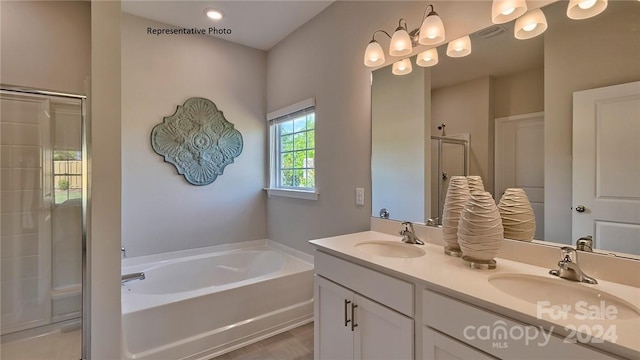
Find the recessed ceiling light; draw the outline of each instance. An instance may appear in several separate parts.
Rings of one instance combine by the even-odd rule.
[[[220,11],[213,9],[205,9],[204,12],[209,18],[214,20],[218,20],[222,19],[223,15]]]

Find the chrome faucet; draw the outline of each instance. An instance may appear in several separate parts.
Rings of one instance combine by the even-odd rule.
[[[424,245],[424,242],[418,238],[415,234],[413,226],[411,222],[404,222],[402,223],[403,229],[398,233],[404,237],[400,240],[405,243],[412,244]]]
[[[576,250],[578,250],[588,252],[593,252],[593,239],[591,235],[583,237],[582,237],[577,240],[576,245]]]
[[[144,280],[145,278],[145,273],[143,272],[137,272],[139,273],[134,273],[126,274],[121,276],[121,284],[124,284],[131,281],[138,280]]]
[[[549,273],[551,274],[568,280],[582,282],[590,284],[598,284],[597,280],[584,274],[578,265],[577,260],[577,251],[570,247],[562,247],[561,249],[562,259],[558,263],[559,269],[550,270]]]

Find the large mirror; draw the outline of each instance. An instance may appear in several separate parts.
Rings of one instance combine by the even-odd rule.
[[[410,75],[394,76],[389,66],[373,71],[372,92],[372,216],[425,223],[429,219],[437,220],[448,178],[461,172],[482,176],[485,187],[498,200],[507,187],[524,187],[534,209],[537,225],[536,240],[570,244],[581,236],[592,235],[597,248],[612,252],[640,255],[640,148],[637,140],[640,135],[640,96],[624,94],[640,92],[640,1],[610,1],[606,10],[593,18],[578,20],[567,19],[565,0],[543,7],[549,28],[543,35],[527,40],[516,40],[513,35],[513,23],[492,26],[471,35],[472,53],[462,58],[446,57],[446,44],[438,48],[439,63],[430,69],[414,66]],[[615,92],[622,87],[624,102],[621,108],[611,109],[595,106],[603,92]],[[453,152],[433,145],[444,138],[468,144],[466,149],[458,147]],[[601,211],[613,201],[621,202],[622,210],[606,210],[613,214],[608,218],[601,217]],[[594,158],[588,166],[582,166],[586,154]],[[608,113],[621,115],[614,121],[606,117]],[[592,128],[609,130],[595,134]]]

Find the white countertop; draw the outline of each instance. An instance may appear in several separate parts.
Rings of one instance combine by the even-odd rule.
[[[428,243],[422,246],[414,245],[427,251],[424,256],[413,258],[395,258],[371,255],[358,249],[354,245],[367,241],[383,241],[400,242],[400,237],[373,231],[356,233],[314,240],[310,241],[316,248],[377,270],[424,285],[429,288],[524,322],[541,325],[561,336],[566,336],[570,333],[566,326],[583,326],[594,341],[588,345],[616,354],[631,358],[640,358],[640,317],[631,319],[617,319],[577,320],[573,314],[568,314],[565,319],[554,320],[546,313],[539,317],[537,305],[500,291],[488,282],[489,278],[495,274],[510,273],[534,275],[562,282],[566,281],[568,286],[583,286],[606,292],[624,300],[636,309],[640,309],[640,288],[610,282],[597,279],[599,283],[595,285],[571,282],[548,274],[548,269],[496,257],[497,268],[492,270],[477,270],[469,268],[461,259],[445,255],[441,246]],[[613,329],[617,338],[614,343],[605,339],[602,343],[597,340],[600,326],[604,329]]]

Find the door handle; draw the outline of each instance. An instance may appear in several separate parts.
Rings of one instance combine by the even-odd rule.
[[[575,208],[576,211],[580,213],[585,212],[586,209],[584,205],[577,205]]]
[[[352,320],[348,319],[348,304],[349,304],[352,302],[346,299],[344,301],[344,325],[345,327],[348,326],[349,322]]]
[[[354,303],[352,303],[351,306],[351,331],[353,332],[355,328],[355,327],[359,326],[355,323],[355,316],[354,318],[355,308],[359,307]]]

